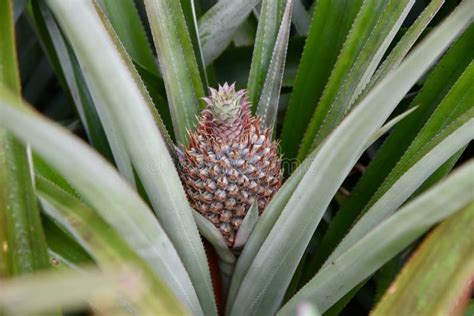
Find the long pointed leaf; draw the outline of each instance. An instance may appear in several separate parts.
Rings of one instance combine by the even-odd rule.
[[[43,0],[41,1],[34,1],[30,3],[29,10],[32,22],[44,49],[48,56],[51,64],[55,70],[56,75],[66,91],[70,93],[73,102],[90,143],[105,157],[112,161],[112,153],[89,91],[87,87],[77,62],[77,59],[64,38],[51,12]]]
[[[438,107],[440,102],[450,90],[469,64],[474,56],[474,26],[471,25],[448,51],[428,77],[423,88],[412,102],[412,106],[418,106],[416,111],[395,127],[372,161],[364,174],[338,212],[331,223],[325,235],[317,252],[310,265],[315,272],[327,258],[363,211],[373,196],[417,136]],[[446,126],[453,120],[449,119],[451,111],[449,104],[443,112],[439,112],[439,118],[445,121]],[[425,129],[426,138],[430,139],[439,133],[439,129]],[[412,153],[417,153],[428,148],[423,147],[424,143],[418,143],[417,148],[413,148]]]
[[[179,143],[187,144],[187,130],[191,130],[195,127],[197,113],[199,113],[200,105],[199,99],[204,96],[204,92],[198,67],[194,53],[190,37],[179,0],[145,0],[145,4],[149,22],[150,24],[162,74],[165,84],[173,124],[176,138]]]
[[[27,149],[12,135],[3,129],[0,129],[0,278],[28,273],[48,267],[47,247],[41,223],[36,199],[34,193],[30,165],[27,155]],[[9,0],[0,0],[0,28],[2,32],[0,39],[0,87],[11,90],[16,99],[20,99],[20,83],[16,53],[14,31],[13,2]]]
[[[3,315],[36,315],[40,312],[50,315],[51,311],[57,308],[61,308],[72,311],[90,307],[103,313],[108,313],[122,316],[127,307],[130,312],[130,306],[118,306],[124,298],[133,303],[140,300],[144,293],[150,289],[147,280],[134,268],[125,266],[106,272],[90,268],[81,273],[66,271],[45,273],[14,279],[2,285],[2,292],[0,292],[0,309]],[[141,315],[148,313],[170,313],[171,310],[154,308],[150,307],[140,309]]]
[[[294,89],[290,99],[280,139],[283,153],[287,159],[296,158],[297,152],[307,126],[314,111],[317,100],[319,100],[344,42],[363,1],[359,0],[342,0],[338,1],[328,0],[318,0],[309,32],[298,68],[294,85]]]
[[[191,40],[193,44],[193,47],[200,73],[203,86],[205,87],[209,86],[207,76],[206,67],[202,50],[201,45],[201,40],[199,36],[199,31],[198,27],[197,14],[198,6],[195,2],[195,0],[180,0],[184,15],[190,35]]]
[[[278,0],[274,1],[268,0],[263,0],[261,6],[256,36],[252,55],[252,59],[247,86],[248,96],[254,110],[256,109],[268,71],[276,41],[284,7],[284,0]]]
[[[92,2],[75,2],[74,6],[57,1],[49,1],[53,9],[77,53],[79,61],[83,68],[88,70],[86,77],[91,88],[103,101],[103,109],[110,117],[119,139],[123,141],[129,155],[161,224],[174,245],[193,283],[205,313],[210,314],[215,313],[214,297],[207,260],[202,243],[176,169],[167,148],[166,142],[153,117],[151,102],[126,54],[114,40],[114,32],[98,9]],[[165,6],[161,0],[147,2],[149,15],[157,9],[163,10]],[[99,55],[96,54],[97,49],[103,52]],[[113,78],[109,77],[112,72]]]
[[[132,60],[144,68],[151,72],[156,73],[156,66],[151,47],[146,34],[145,29],[141,21],[137,9],[133,0],[122,0],[118,1],[114,0],[101,0],[110,21],[116,31],[116,32]]]
[[[347,292],[373,273],[386,262],[429,229],[433,225],[474,201],[474,196],[472,190],[474,183],[474,162],[471,161],[442,183],[425,193],[402,208],[394,215],[376,228],[328,266],[322,270],[285,305],[278,315],[292,315],[298,303],[308,300],[315,303],[321,311],[325,311]]]
[[[433,18],[446,0],[432,0],[429,4],[403,36],[377,70],[367,86],[359,98],[362,99],[374,85],[378,82],[390,72],[396,69],[403,59],[404,58]]]
[[[137,252],[127,245],[119,234],[109,226],[97,215],[95,211],[74,197],[56,187],[46,180],[38,179],[38,190],[45,212],[71,233],[75,238],[89,253],[103,270],[107,271],[123,264],[130,263],[148,280],[149,290],[142,294],[142,299],[137,303],[139,308],[148,308],[157,313],[165,312],[183,314],[184,310],[175,297],[169,290],[150,265],[137,255]]]
[[[439,132],[430,140],[422,139],[425,133],[421,132],[419,136],[384,181],[367,205],[368,210],[363,210],[363,215],[351,229],[328,259],[330,261],[346,250],[380,222],[392,213],[422,185],[424,181],[446,161],[469,142],[474,136],[474,106],[457,119],[452,121],[448,127],[442,130],[432,129]],[[454,113],[454,107],[461,105],[471,106],[470,99],[474,90],[472,83],[474,79],[474,62],[470,68],[470,75],[466,72],[461,84],[456,85],[446,99],[444,103],[440,105],[440,109],[445,105]],[[434,120],[430,120],[424,130],[429,130],[433,125]],[[417,146],[417,142],[423,144],[422,149]],[[417,156],[413,151],[418,148]],[[420,157],[420,153],[425,155]]]
[[[20,104],[17,98],[7,91],[0,89],[0,126],[5,127],[22,141],[30,143],[33,149],[62,174],[66,177],[88,203],[97,210],[107,223],[116,229],[126,240],[153,268],[189,309],[200,315],[201,311],[197,296],[187,273],[174,247],[164,231],[148,207],[138,195],[103,158],[66,130],[47,120],[25,107],[17,108]]]
[[[208,65],[218,57],[231,41],[240,24],[244,21],[254,8],[261,0],[241,0],[237,1],[231,0],[220,0],[199,19],[199,31],[205,63]]]
[[[284,71],[285,69],[285,62],[291,24],[291,15],[293,3],[293,0],[287,0],[284,13],[282,19],[271,58],[264,84],[261,92],[257,109],[257,113],[262,119],[264,126],[273,129],[276,122],[278,108]]]
[[[293,172],[267,206],[259,220],[239,258],[234,272],[227,302],[228,306],[232,306],[234,300],[241,283],[250,266],[252,261],[281,214],[288,201],[306,172],[306,166],[310,165],[314,159],[319,149],[318,148],[313,151],[297,169]],[[372,135],[369,142],[367,142],[366,147],[371,145],[370,141],[374,141],[382,134],[382,130],[388,126],[384,125],[381,129]],[[409,115],[412,111],[407,112],[392,120],[397,121]]]
[[[301,257],[327,206],[346,176],[361,154],[365,144],[372,134],[379,128],[410,88],[450,44],[471,22],[474,2],[463,2],[444,23],[433,32],[405,61],[398,70],[385,78],[347,117],[335,130],[322,145],[314,160],[253,261],[243,281],[232,307],[232,315],[263,312],[272,314],[278,307]]]
[[[373,74],[377,66],[408,13],[414,3],[414,0],[390,0],[386,1],[374,0],[369,0],[364,2],[338,58],[335,66],[304,136],[297,158],[302,161],[308,153],[324,140],[327,136],[338,124],[353,106],[354,102]]]
[[[439,225],[421,244],[395,281],[389,288],[382,300],[370,314],[374,316],[403,315],[414,314],[422,316],[455,314],[468,304],[470,283],[474,273],[474,235],[465,233],[474,227],[474,204],[462,210],[456,213]]]

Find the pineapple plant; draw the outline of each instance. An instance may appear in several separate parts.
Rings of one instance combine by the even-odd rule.
[[[243,1],[171,0],[0,0],[0,315],[68,315],[72,312],[90,315],[470,315],[473,309],[472,292],[474,241],[471,228],[474,220],[474,162],[468,153],[474,133],[474,63],[474,1],[412,0],[247,0]]]

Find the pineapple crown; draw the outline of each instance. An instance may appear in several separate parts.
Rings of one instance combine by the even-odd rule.
[[[231,85],[225,82],[223,86],[219,85],[217,90],[213,88],[209,88],[211,96],[203,98],[207,105],[207,109],[212,115],[214,120],[218,122],[228,122],[240,117],[241,113],[248,111],[248,102],[246,99],[246,90],[235,91],[235,83]]]

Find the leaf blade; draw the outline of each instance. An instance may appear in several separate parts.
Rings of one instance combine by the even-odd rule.
[[[343,237],[347,234],[347,230],[351,227],[372,197],[404,154],[436,109],[441,101],[446,95],[464,71],[474,56],[473,51],[470,47],[474,48],[473,44],[474,36],[474,27],[470,26],[461,36],[448,51],[429,76],[423,88],[410,106],[418,105],[418,109],[396,127],[394,129],[382,146],[362,177],[331,223],[324,237],[318,252],[312,261],[311,265],[316,270],[331,253]],[[445,113],[438,113],[443,118],[448,118],[450,110]],[[426,130],[432,138],[438,132]],[[415,152],[422,149],[419,147]]]
[[[320,0],[317,4],[303,52],[297,71],[293,92],[291,96],[284,122],[281,137],[282,151],[287,159],[296,159],[298,148],[315,107],[315,101],[320,98],[337,58],[336,52],[340,50],[356,15],[360,8],[363,0],[346,0],[342,1]],[[321,62],[314,62],[314,59]]]
[[[199,102],[200,98],[204,97],[204,92],[198,67],[191,42],[189,34],[180,3],[180,1],[158,0],[146,0],[145,5],[159,61],[161,71],[165,84],[175,135],[178,142],[185,145],[187,144],[187,130],[193,130],[196,122],[196,117],[203,104]]]
[[[30,167],[28,159],[26,146],[21,145],[18,140],[5,130],[0,129],[0,242],[1,246],[0,255],[0,277],[8,277],[28,273],[48,267],[47,247],[40,219],[38,206],[36,201]],[[11,91],[15,98],[19,99],[21,94],[21,85],[18,70],[18,64],[16,54],[14,31],[13,2],[9,0],[0,1],[0,26],[2,33],[0,40],[0,87]]]
[[[264,126],[271,129],[273,131],[276,121],[280,95],[286,58],[291,22],[291,14],[293,6],[293,0],[287,0],[287,2],[273,50],[265,81],[261,93],[257,109],[257,113],[262,119]]]
[[[284,0],[273,1],[263,0],[261,6],[254,47],[253,46],[252,60],[250,68],[249,77],[247,83],[247,94],[254,110],[258,104],[260,97],[261,91],[263,87],[266,75],[267,74],[276,40],[284,6]]]
[[[469,285],[465,283],[471,277],[474,270],[474,240],[471,234],[463,234],[474,226],[474,204],[449,217],[431,232],[412,256],[395,281],[371,313],[371,315],[400,315],[410,313],[420,315],[450,314],[454,310],[462,310],[462,305],[467,304],[468,299],[464,293]],[[436,275],[436,281],[432,278]],[[433,262],[438,263],[433,266]]]
[[[240,1],[226,0],[218,1],[218,2],[201,17],[199,21],[199,31],[203,54],[206,65],[208,65],[218,57],[231,41],[234,33],[236,32],[239,26],[251,12],[254,7],[261,1],[259,0],[244,0]]]
[[[413,4],[413,0],[396,1],[398,0],[376,1],[365,1],[351,29],[326,86],[319,101],[306,131],[298,153],[297,159],[302,161],[306,155],[327,137],[353,106],[357,97],[368,82],[375,69]]]
[[[149,208],[131,188],[102,157],[93,151],[81,141],[62,128],[50,122],[26,107],[14,108],[20,105],[17,99],[4,89],[0,89],[0,125],[6,128],[20,139],[31,144],[32,148],[70,181],[85,200],[99,212],[107,222],[123,235],[127,242],[134,247],[149,264],[159,271],[166,271],[159,274],[167,284],[188,307],[199,314],[200,306],[194,289],[183,265],[171,242]]]
[[[362,281],[410,243],[420,236],[434,224],[452,214],[456,211],[472,202],[474,198],[470,189],[474,183],[474,163],[470,161],[447,179],[408,204],[393,216],[375,229],[327,267],[322,270],[304,287],[280,310],[279,315],[289,315],[298,301],[309,300],[315,303],[323,312],[352,288]]]
[[[166,233],[173,243],[193,283],[205,313],[214,314],[216,310],[207,260],[202,243],[173,160],[167,146],[166,136],[156,124],[153,116],[151,100],[124,50],[114,39],[114,32],[95,4],[88,2],[78,2],[74,4],[77,10],[70,10],[71,5],[60,5],[55,1],[49,2],[77,51],[79,60],[83,68],[88,69],[87,79],[92,90],[102,100],[101,104],[102,112],[110,116],[111,123],[115,128],[117,138],[122,142],[143,185],[155,212]],[[167,7],[162,0],[147,2],[149,15],[156,10],[161,13],[172,13],[163,10]],[[179,2],[173,2],[173,8],[178,11]],[[99,57],[95,53],[97,49],[103,52]],[[109,77],[111,73],[115,73],[114,78]],[[160,28],[164,22],[160,21]],[[81,12],[80,16],[76,11]]]
[[[469,2],[463,2],[446,21],[431,34],[402,64],[398,70],[385,78],[364,100],[358,107],[354,109],[323,144],[311,166],[288,202],[283,212],[263,244],[247,273],[232,307],[232,314],[236,314],[259,311],[261,309],[272,312],[276,310],[290,281],[292,273],[295,269],[327,205],[360,155],[368,138],[384,121],[409,89],[449,45],[470,23],[473,12],[466,12],[474,5]],[[354,140],[356,133],[361,139],[361,144]],[[386,91],[392,91],[390,98],[386,96]],[[377,112],[370,109],[376,106]],[[286,238],[290,234],[292,239]]]

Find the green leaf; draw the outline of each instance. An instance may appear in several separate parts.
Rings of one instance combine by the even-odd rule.
[[[142,301],[138,303],[141,308],[151,308],[154,313],[164,312],[182,314],[183,308],[161,280],[166,280],[166,277],[160,278],[158,273],[162,274],[164,272],[151,265],[137,255],[138,251],[130,247],[116,230],[112,229],[95,211],[76,198],[56,187],[47,181],[39,178],[38,189],[44,211],[68,231],[95,260],[104,271],[129,263],[136,267],[143,276],[149,283],[150,288],[143,295]]]
[[[40,312],[49,313],[56,308],[62,308],[72,311],[82,308],[87,308],[89,303],[94,310],[99,310],[103,313],[110,313],[115,315],[131,308],[136,312],[145,313],[161,313],[176,313],[176,309],[166,308],[159,308],[159,306],[136,306],[143,296],[150,290],[149,281],[132,266],[122,266],[109,271],[101,271],[90,268],[81,273],[66,271],[44,273],[15,279],[2,284],[2,291],[0,295],[0,310],[7,315],[36,315]],[[124,299],[131,302],[131,306],[120,306]]]
[[[86,77],[93,93],[103,100],[98,107],[110,120],[117,137],[123,144],[143,185],[160,222],[175,246],[195,287],[206,315],[215,312],[214,298],[207,259],[202,243],[176,169],[165,140],[154,120],[151,101],[127,56],[113,40],[114,33],[93,4],[80,2],[75,10],[71,10],[71,5],[59,5],[55,1],[53,9],[71,41],[72,46],[76,48],[81,66],[89,70]],[[98,49],[104,52],[99,56],[95,53]],[[112,72],[115,79],[109,77]],[[81,11],[81,16],[76,11]]]
[[[252,232],[258,220],[259,216],[257,204],[254,202],[245,216],[237,233],[235,238],[234,249],[239,249],[243,248]]]
[[[378,152],[376,156],[343,205],[331,223],[314,258],[311,262],[312,269],[316,271],[335,248],[359,216],[375,193],[382,184],[437,108],[440,102],[452,88],[455,83],[471,61],[474,56],[474,26],[470,26],[448,51],[428,77],[422,90],[412,102],[410,107],[418,106],[417,110],[395,127]],[[439,130],[433,130],[425,129],[426,138],[430,138],[437,134]],[[445,112],[438,112],[439,118],[447,119],[451,110],[446,108]],[[418,147],[411,152],[416,152],[422,149]]]
[[[363,0],[343,0],[339,1],[327,0],[318,0],[308,36],[297,72],[293,90],[283,126],[281,137],[280,135],[282,151],[287,159],[296,158],[297,152],[307,126],[314,111],[317,100],[319,100],[344,42]]]
[[[308,302],[303,302],[305,303],[301,303],[297,308],[297,315],[300,316],[320,316],[322,315],[319,311],[317,307],[313,304]]]
[[[293,24],[295,27],[297,34],[301,36],[305,36],[309,33],[308,32],[311,22],[311,17],[310,15],[305,8],[303,4],[303,0],[295,0],[293,14],[292,18]]]
[[[347,251],[324,268],[280,310],[279,315],[293,315],[298,303],[309,300],[317,305],[321,311],[325,311],[346,293],[373,273],[385,263],[428,230],[431,226],[473,202],[472,186],[474,185],[474,163],[472,161],[459,169],[443,182],[434,187],[406,205],[395,214],[366,235]]]
[[[298,153],[297,160],[302,161],[310,151],[323,141],[340,122],[352,107],[359,94],[368,83],[388,47],[414,3],[414,0],[389,0],[385,1],[375,0],[365,0],[343,47],[319,102],[306,131]]]
[[[245,276],[247,273],[253,261],[265,240],[278,219],[293,193],[303,177],[306,171],[302,164],[297,169],[285,182],[267,206],[257,222],[255,227],[246,244],[237,262],[232,278],[228,296],[226,314],[230,314],[230,312]],[[307,161],[314,159],[316,150],[308,156]]]
[[[44,1],[30,1],[29,11],[32,23],[41,42],[44,50],[47,55],[59,81],[62,85],[65,91],[71,96],[71,100],[74,104],[88,138],[90,142],[103,156],[112,161],[112,153],[91,96],[86,84],[74,53],[64,38],[52,14]]]
[[[6,128],[24,142],[28,142],[35,151],[70,182],[85,201],[95,209],[111,227],[115,229],[126,240],[127,244],[138,252],[166,283],[190,310],[198,314],[202,313],[197,296],[186,271],[173,245],[149,208],[139,196],[115,170],[111,165],[84,143],[63,128],[50,122],[26,107],[18,107],[20,103],[16,97],[4,89],[0,89],[0,126]]]
[[[157,73],[150,72],[146,69],[135,63],[134,64],[139,74],[139,75],[151,97],[153,101],[158,112],[157,120],[161,119],[165,127],[166,132],[173,131],[173,126],[171,116],[166,97],[166,93],[165,86],[163,80],[159,77]],[[169,136],[171,140],[170,144],[176,140],[172,132]]]
[[[81,197],[77,192],[65,178],[57,171],[50,166],[46,161],[36,154],[33,153],[33,161],[35,177],[42,178],[49,181],[53,184],[60,188],[61,190],[65,191],[70,194],[79,198]]]
[[[471,97],[474,92],[474,87],[472,83],[474,79],[474,62],[469,66],[436,110],[404,154],[361,212],[362,216],[355,224],[330,256],[330,260],[347,249],[380,222],[392,213],[422,185],[425,180],[452,156],[464,146],[468,144],[474,134],[474,109],[471,102]]]
[[[267,206],[264,212],[260,218],[241,255],[237,263],[234,273],[229,294],[228,301],[229,306],[234,300],[241,283],[253,259],[257,254],[260,248],[281,214],[289,199],[297,187],[306,172],[306,166],[310,165],[320,148],[313,150],[313,151],[297,169],[293,172]],[[411,113],[410,110],[395,118],[384,126],[370,137],[370,141],[375,141],[386,127],[402,119]],[[366,147],[370,146],[372,142],[368,141]]]
[[[390,74],[374,88],[362,102],[347,117],[324,142],[297,188],[289,200],[280,216],[262,245],[246,274],[232,307],[232,314],[271,313],[275,312],[279,305],[294,272],[326,208],[348,173],[360,156],[368,139],[382,124],[411,87],[472,20],[472,2],[463,2],[459,8],[418,47],[413,52],[396,71]]]
[[[438,226],[424,241],[403,269],[395,282],[390,287],[371,315],[406,315],[410,314],[423,315],[445,315],[454,314],[453,310],[461,313],[469,298],[470,279],[474,270],[474,234],[466,234],[474,225],[474,203],[470,206],[454,214]]]
[[[458,122],[453,123],[454,128],[443,130],[439,138],[434,140],[440,142],[425,155],[418,159],[412,159],[417,162],[412,165],[401,175],[397,174],[400,165],[407,162],[402,160],[376,194],[369,205],[370,207],[351,229],[324,264],[327,265],[354,244],[369,231],[375,227],[386,218],[390,216],[428,177],[434,171],[451,156],[462,147],[469,143],[474,132],[474,107],[461,117]],[[396,182],[392,182],[395,177]]]
[[[249,74],[249,66],[251,62],[253,49],[248,46],[243,47],[237,47],[233,49],[226,50],[214,63],[215,78],[216,82],[235,82],[237,87],[242,88],[246,87]],[[292,87],[295,77],[298,64],[304,44],[304,38],[296,37],[291,37],[289,41],[283,81],[283,87]],[[284,91],[282,97],[286,94]]]
[[[220,259],[224,262],[229,264],[233,264],[236,260],[235,256],[229,249],[225,240],[223,236],[217,228],[203,216],[198,212],[193,210],[193,214],[197,225],[201,233],[214,247]]]
[[[229,0],[220,0],[199,19],[199,31],[203,54],[206,65],[211,63],[221,54],[231,41],[240,24],[245,20],[252,10],[261,0],[243,0],[239,1]]]
[[[252,60],[247,86],[248,96],[254,110],[256,109],[268,72],[279,30],[285,5],[285,1],[281,0],[263,0],[261,6],[255,42],[253,47]]]
[[[47,216],[43,216],[42,221],[48,247],[48,252],[50,257],[50,261],[57,267],[61,268],[63,266],[76,270],[81,270],[83,265],[92,263],[92,259],[76,241],[67,233],[60,228],[52,219]]]
[[[67,25],[58,13],[57,9],[54,5],[55,1],[47,2],[48,3],[58,22],[62,28],[72,47],[76,53],[80,65],[84,72],[84,77],[95,104],[95,108],[101,120],[111,148],[114,159],[121,174],[134,186],[136,186],[134,174],[131,159],[123,139],[119,130],[120,128],[115,123],[113,119],[113,115],[106,105],[107,102],[110,102],[110,98],[108,99],[100,85],[96,84],[91,78],[91,73],[84,62],[84,56],[87,50],[81,50],[77,49],[79,39],[71,36],[71,32]],[[98,44],[91,39],[90,39],[89,46]],[[66,11],[71,12],[74,10],[69,6]],[[97,57],[96,51],[98,48],[94,45],[94,53]],[[88,27],[80,26],[83,31]],[[91,31],[90,36],[96,35]],[[75,19],[79,18],[78,14]],[[105,52],[103,52],[103,56],[105,56]],[[122,46],[119,47],[123,50]]]
[[[201,47],[201,41],[199,36],[199,32],[197,18],[196,5],[194,0],[180,0],[180,1],[187,26],[193,46],[195,56],[196,56],[202,83],[204,87],[208,87],[209,85],[207,77],[206,66],[204,59],[203,53]]]
[[[358,98],[360,101],[368,92],[372,87],[390,72],[395,70],[421,35],[438,11],[445,2],[445,0],[432,0],[414,22],[385,59],[382,64],[377,70],[362,94]]]
[[[179,143],[187,145],[187,131],[194,129],[200,107],[205,105],[198,100],[204,96],[204,92],[199,70],[187,26],[179,0],[146,0],[145,5],[159,61],[161,71],[165,84],[176,139]]]
[[[18,19],[22,14],[26,6],[27,2],[27,0],[17,0],[13,2],[14,12],[14,21],[16,22]]]
[[[386,123],[377,131],[373,134],[372,135],[366,145],[366,147],[368,147],[372,144],[391,129],[397,124],[408,116],[419,107],[415,106],[398,115]]]
[[[33,188],[30,165],[28,160],[26,147],[20,144],[16,138],[5,130],[0,129],[0,278],[4,278],[32,272],[49,266],[47,254],[47,248],[36,199]],[[0,39],[0,88],[10,90],[13,97],[19,100],[21,86],[18,71],[14,33],[13,2],[9,0],[0,0],[0,28],[2,32]]]
[[[118,1],[114,0],[101,0],[106,13],[120,40],[132,60],[144,68],[151,72],[156,73],[156,66],[152,50],[143,25],[134,2],[133,0],[122,0]]]
[[[273,130],[276,123],[277,114],[283,78],[283,73],[285,69],[285,62],[291,24],[291,15],[293,3],[293,0],[287,0],[287,1],[276,40],[271,59],[260,96],[257,109],[257,113],[262,119],[264,126]]]

